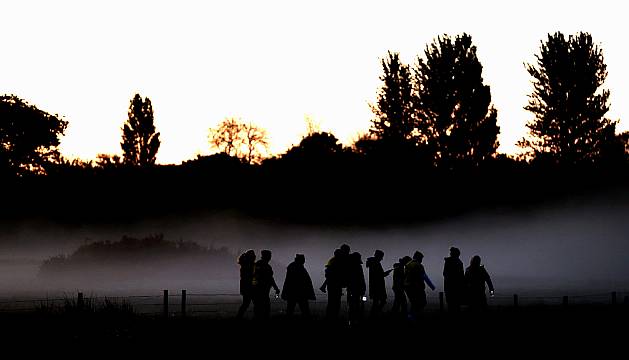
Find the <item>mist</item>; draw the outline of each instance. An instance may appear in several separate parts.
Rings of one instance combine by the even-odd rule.
[[[187,289],[192,292],[237,294],[239,270],[236,260],[237,255],[248,248],[273,250],[273,264],[277,285],[282,286],[286,267],[298,252],[305,254],[307,268],[317,289],[323,281],[324,265],[337,247],[345,242],[363,255],[363,262],[378,248],[385,252],[383,267],[388,270],[401,257],[419,250],[423,252],[426,271],[441,292],[443,261],[451,245],[461,248],[461,258],[466,267],[473,255],[479,255],[492,277],[498,293],[550,294],[563,292],[581,293],[629,289],[629,193],[618,194],[578,199],[571,202],[523,210],[503,209],[488,210],[428,224],[366,228],[362,227],[302,226],[268,222],[227,213],[155,220],[121,225],[99,225],[67,226],[41,221],[28,221],[3,227],[0,236],[0,296],[6,297],[51,295],[79,290],[87,293],[110,294],[126,294],[157,293],[163,289]],[[191,241],[210,247],[227,247],[233,255],[233,260],[208,266],[166,263],[136,264],[99,274],[96,279],[84,274],[60,279],[38,277],[39,265],[50,256],[70,253],[83,243],[104,240],[117,241],[124,235],[141,237],[163,232],[165,239]],[[391,276],[386,281],[390,292]]]

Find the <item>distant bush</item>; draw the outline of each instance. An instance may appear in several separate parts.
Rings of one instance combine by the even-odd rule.
[[[82,245],[70,255],[58,255],[45,260],[40,267],[40,274],[47,274],[69,270],[103,268],[123,266],[138,268],[150,266],[157,264],[164,265],[173,264],[190,264],[200,266],[211,264],[234,263],[234,257],[225,246],[218,248],[201,246],[197,243],[189,241],[174,241],[166,240],[162,233],[141,238],[136,238],[124,235],[120,241],[100,241]]]

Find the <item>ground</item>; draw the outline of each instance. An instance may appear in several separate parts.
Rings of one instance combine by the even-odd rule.
[[[186,352],[198,349],[208,354],[229,353],[237,357],[244,356],[291,358],[319,356],[335,358],[339,355],[368,357],[418,355],[434,353],[442,357],[480,355],[489,357],[534,356],[579,356],[594,351],[597,358],[619,351],[625,352],[628,332],[629,306],[574,306],[566,309],[561,307],[494,308],[483,314],[464,313],[454,316],[434,311],[427,312],[416,321],[401,320],[387,315],[378,320],[365,319],[361,324],[350,326],[343,321],[332,323],[320,318],[305,321],[298,318],[291,320],[282,315],[275,316],[266,322],[259,323],[251,320],[221,319],[200,316],[168,319],[122,312],[95,312],[65,311],[53,313],[6,313],[1,315],[2,337],[7,345],[28,344],[45,344],[68,349],[85,346],[91,349],[124,349],[145,352],[175,351]]]

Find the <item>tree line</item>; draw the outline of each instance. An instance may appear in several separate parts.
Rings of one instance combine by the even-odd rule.
[[[4,179],[43,174],[65,181],[78,174],[111,177],[124,177],[150,172],[153,177],[140,179],[142,189],[151,188],[157,171],[164,182],[197,182],[197,189],[217,181],[216,176],[248,190],[266,185],[270,188],[281,182],[296,193],[324,194],[337,192],[344,178],[371,184],[360,188],[364,193],[351,199],[355,206],[378,200],[404,199],[404,191],[422,187],[417,184],[439,183],[444,193],[466,188],[457,183],[457,175],[481,174],[486,180],[465,180],[489,188],[483,181],[492,183],[495,189],[497,176],[519,176],[527,169],[542,169],[568,173],[576,169],[611,169],[624,172],[627,168],[629,149],[629,132],[617,133],[617,121],[607,118],[610,92],[603,86],[608,74],[602,50],[589,33],[581,32],[567,36],[557,31],[542,41],[534,63],[524,65],[531,77],[532,87],[527,107],[531,117],[527,125],[528,133],[517,143],[523,150],[522,155],[510,156],[497,153],[499,128],[497,124],[498,111],[492,103],[490,86],[485,84],[482,75],[483,68],[470,35],[440,36],[427,46],[413,64],[404,64],[399,53],[390,51],[381,60],[382,72],[376,102],[371,105],[373,116],[370,128],[349,146],[343,146],[334,135],[311,127],[300,143],[280,155],[269,156],[267,132],[257,125],[234,118],[227,118],[209,130],[208,144],[217,154],[185,161],[180,165],[154,165],[160,145],[160,134],[155,127],[151,100],[136,94],[130,102],[127,119],[122,128],[121,146],[122,156],[102,154],[93,162],[64,159],[57,149],[68,122],[57,115],[48,114],[14,95],[0,96],[0,174]],[[219,199],[231,207],[236,200],[224,194],[212,197],[214,204]],[[422,189],[422,200],[439,197]],[[321,201],[312,197],[302,202]],[[240,198],[236,201],[259,202]],[[392,193],[382,195],[385,188]]]

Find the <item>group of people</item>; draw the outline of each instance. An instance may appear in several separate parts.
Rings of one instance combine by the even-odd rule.
[[[427,275],[422,262],[424,255],[417,250],[412,257],[406,256],[393,265],[393,268],[385,271],[382,265],[384,251],[376,250],[373,256],[368,258],[365,265],[368,270],[369,296],[372,302],[370,312],[372,317],[377,317],[383,310],[387,300],[385,278],[392,273],[394,299],[391,312],[403,317],[416,318],[427,304],[426,293],[426,285],[434,292],[435,286]],[[326,317],[332,320],[338,318],[344,289],[347,294],[348,316],[350,324],[359,322],[363,315],[367,289],[361,253],[351,251],[349,245],[345,244],[334,251],[334,256],[325,264],[325,280],[320,290],[328,295]],[[445,258],[443,273],[444,279],[444,289],[448,310],[455,313],[459,311],[462,304],[467,304],[472,309],[483,310],[487,307],[486,284],[492,296],[494,292],[492,281],[479,256],[472,257],[470,266],[464,269],[459,248],[451,247],[450,256]],[[238,262],[240,266],[240,292],[244,300],[236,317],[241,318],[253,301],[254,319],[267,319],[270,315],[270,290],[274,289],[276,297],[280,297],[280,290],[275,281],[270,263],[272,251],[262,250],[258,262],[254,250],[249,250],[239,257]],[[305,255],[297,254],[294,261],[287,267],[286,276],[281,293],[281,298],[287,302],[286,315],[293,315],[297,304],[304,318],[310,317],[309,300],[316,300],[312,281],[305,267]]]

